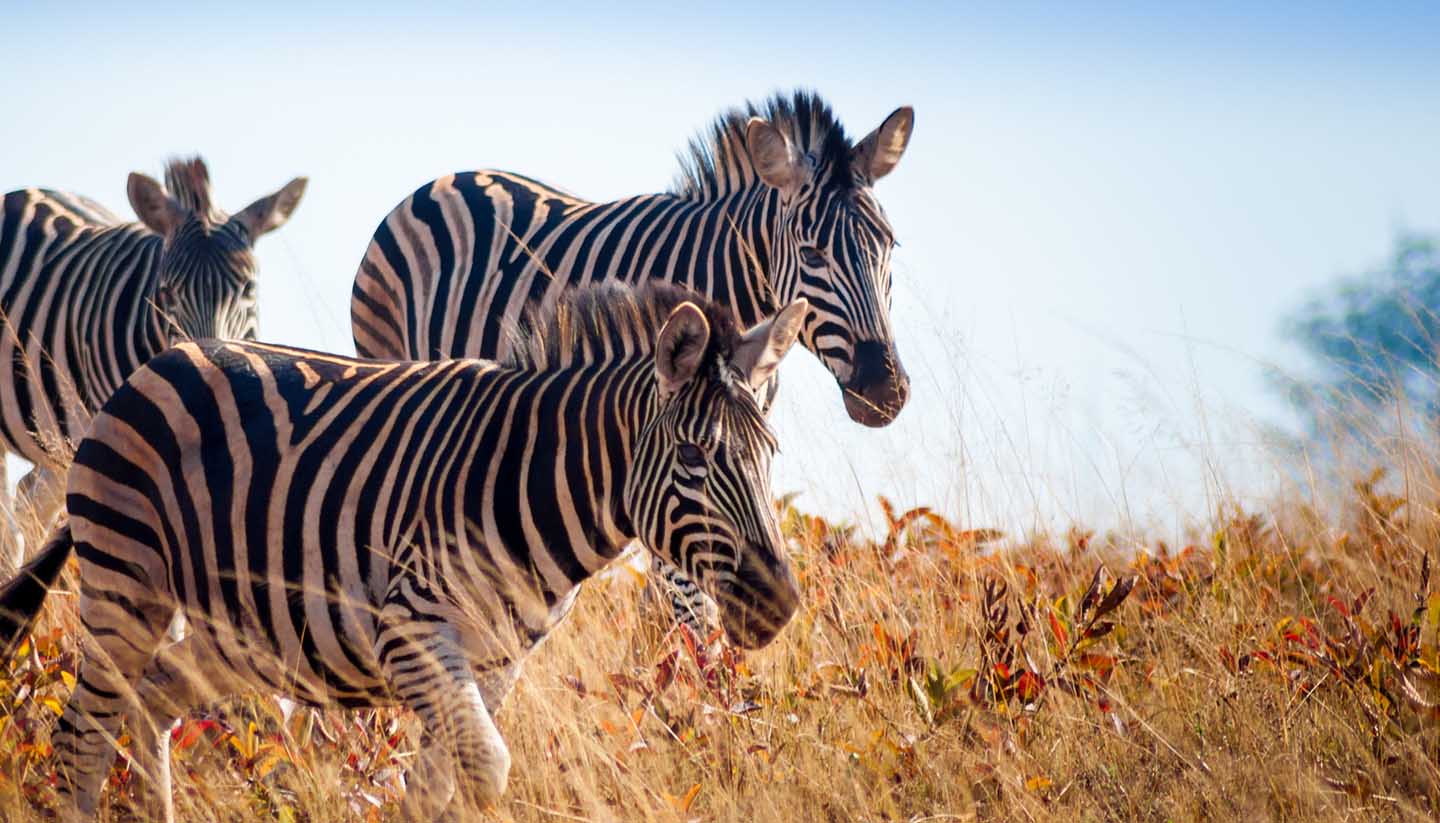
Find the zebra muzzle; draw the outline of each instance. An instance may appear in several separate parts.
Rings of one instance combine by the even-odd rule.
[[[788,562],[782,562],[773,568],[741,572],[741,584],[727,580],[718,583],[712,595],[717,605],[721,624],[731,642],[743,648],[756,649],[770,644],[798,610],[800,599],[798,584]]]
[[[854,346],[851,377],[842,387],[846,409],[852,420],[870,427],[883,427],[892,422],[907,401],[909,392],[909,379],[893,347],[878,341],[863,341]]]

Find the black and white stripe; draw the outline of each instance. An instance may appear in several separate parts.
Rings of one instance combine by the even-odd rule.
[[[166,186],[138,173],[130,175],[127,194],[141,222],[126,223],[84,197],[42,189],[27,189],[6,194],[0,212],[0,463],[6,451],[25,457],[40,471],[25,484],[32,498],[42,498],[43,473],[53,474],[68,460],[71,444],[84,434],[92,414],[133,370],[177,340],[197,337],[253,338],[256,330],[256,266],[251,250],[255,238],[284,224],[303,193],[305,180],[300,178],[231,217],[212,205],[207,167],[199,158],[171,161],[165,172]],[[0,547],[13,564],[14,534],[0,537]],[[41,520],[54,508],[32,499]],[[0,487],[0,509],[6,509],[4,488]]]
[[[191,341],[164,353],[133,374],[99,411],[70,468],[66,527],[0,596],[0,641],[16,644],[35,613],[71,544],[80,558],[81,618],[94,639],[53,740],[67,793],[82,813],[93,813],[121,717],[130,716],[143,769],[155,776],[168,820],[168,723],[190,706],[244,689],[287,693],[306,703],[357,706],[401,704],[416,710],[423,723],[422,756],[405,805],[409,818],[428,821],[495,800],[505,789],[510,755],[491,718],[518,675],[523,659],[567,612],[580,584],[636,539],[683,570],[714,596],[731,639],[752,648],[771,641],[798,606],[798,592],[771,503],[769,469],[775,445],[755,397],[797,335],[806,306],[801,300],[743,333],[725,309],[675,289],[608,287],[584,290],[560,303],[505,365],[481,360],[368,361],[241,341]],[[175,646],[162,643],[177,613],[188,630]]]
[[[357,273],[352,296],[352,322],[357,351],[363,356],[420,359],[506,356],[516,324],[527,307],[546,304],[572,285],[601,280],[659,280],[683,285],[731,308],[743,323],[752,323],[801,296],[810,302],[800,341],[835,375],[851,418],[873,427],[888,424],[908,399],[908,380],[896,353],[889,316],[893,231],[873,191],[874,182],[892,171],[906,148],[913,125],[913,110],[902,106],[864,139],[852,143],[827,105],[813,93],[796,93],[728,112],[694,142],[674,191],[593,203],[522,176],[491,170],[447,175],[423,186],[397,206],[377,228]],[[678,617],[699,629],[696,611],[705,608],[670,570],[656,571],[678,582],[667,589]]]

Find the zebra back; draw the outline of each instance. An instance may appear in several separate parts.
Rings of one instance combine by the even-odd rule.
[[[38,464],[64,463],[72,443],[83,433],[93,413],[127,375],[174,340],[197,337],[254,337],[256,326],[256,267],[251,247],[255,238],[283,224],[297,203],[306,183],[301,178],[231,216],[211,204],[208,172],[202,160],[173,160],[166,168],[166,187],[142,174],[131,174],[128,190],[140,222],[126,223],[84,196],[42,189],[28,189],[5,194],[0,226],[0,439],[0,449],[17,453]]]
[[[594,204],[521,175],[490,170],[447,175],[419,188],[381,221],[361,262],[352,293],[352,323],[357,349],[363,356],[396,358],[503,357],[526,310],[551,303],[569,286],[604,280],[669,282],[687,287],[729,307],[744,324],[753,324],[801,296],[811,304],[800,339],[834,374],[851,417],[870,426],[888,424],[908,397],[908,380],[896,354],[889,320],[891,229],[871,186],[894,168],[908,143],[914,112],[900,108],[867,137],[853,143],[827,105],[814,94],[795,93],[727,112],[692,147],[674,191]]]

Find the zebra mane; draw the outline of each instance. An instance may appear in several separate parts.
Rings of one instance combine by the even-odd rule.
[[[797,151],[812,156],[819,168],[829,175],[828,184],[847,190],[856,184],[851,164],[853,146],[827,103],[815,92],[797,91],[791,94],[776,94],[760,105],[751,102],[720,115],[708,129],[689,142],[688,155],[680,157],[681,169],[672,188],[672,193],[686,199],[711,200],[751,187],[759,180],[747,150],[746,127],[751,117],[763,117],[785,134]]]
[[[635,287],[619,281],[602,281],[568,289],[552,306],[525,313],[515,331],[515,342],[504,365],[538,369],[571,367],[629,360],[653,354],[659,333],[673,310],[687,300],[702,309],[711,329],[709,343],[702,362],[716,364],[729,361],[742,335],[730,309],[690,290],[664,282],[651,281]]]
[[[208,218],[213,222],[223,222],[224,215],[212,209],[209,173],[203,159],[197,156],[189,159],[173,158],[166,165],[164,176],[166,190],[182,207],[198,217]]]

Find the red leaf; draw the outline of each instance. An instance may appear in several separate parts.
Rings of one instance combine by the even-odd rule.
[[[1039,695],[1044,688],[1045,682],[1041,676],[1029,671],[1025,671],[1020,674],[1017,684],[1017,693],[1024,702],[1033,702]]]
[[[199,720],[185,723],[175,728],[171,733],[172,745],[178,750],[184,750],[196,744],[201,738],[205,732],[216,727],[216,722],[212,720]]]
[[[1062,652],[1068,648],[1068,634],[1052,610],[1048,615],[1050,627],[1057,641]]]
[[[675,677],[679,654],[678,650],[673,651],[657,664],[655,676],[655,689],[657,693],[662,692],[671,685]]]

